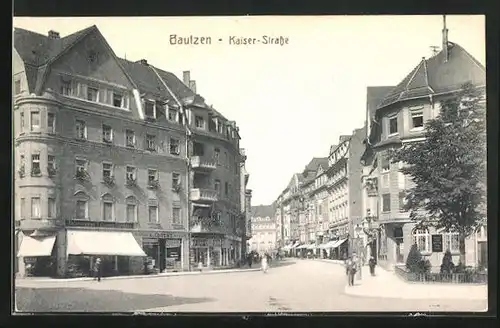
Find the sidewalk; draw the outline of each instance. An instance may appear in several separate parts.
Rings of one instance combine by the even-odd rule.
[[[245,272],[260,271],[260,266],[256,265],[256,268],[234,269],[229,269],[215,270],[211,269],[202,271],[196,271],[174,272],[163,273],[146,275],[140,275],[118,276],[106,277],[102,279],[109,280],[139,279],[154,278],[176,276],[199,275],[232,273]],[[19,278],[15,278],[16,285],[22,285],[23,282],[32,282],[49,283],[68,282],[91,281],[94,279],[91,277],[67,278],[57,279],[59,278],[37,277],[23,277]]]
[[[431,283],[433,284],[417,283],[408,283],[400,278],[394,273],[386,270],[378,266],[376,268],[376,276],[370,275],[368,266],[364,266],[362,270],[362,280],[355,279],[355,286],[348,286],[346,282],[345,293],[353,296],[372,297],[410,299],[441,299],[488,300],[488,289],[487,285],[446,284]]]

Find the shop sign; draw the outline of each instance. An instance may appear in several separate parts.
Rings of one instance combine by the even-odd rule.
[[[181,240],[179,239],[166,239],[165,242],[166,247],[180,247],[181,245]]]
[[[142,244],[145,245],[157,245],[159,244],[159,240],[155,238],[142,238]]]
[[[100,221],[78,220],[66,220],[64,224],[68,227],[83,227],[102,228],[106,228],[129,229],[133,229],[135,223],[131,222],[126,222],[104,221]]]
[[[182,239],[183,235],[184,234],[173,232],[158,231],[154,231],[152,232],[147,232],[142,235],[146,238],[159,239]]]
[[[193,238],[191,242],[192,247],[209,247],[209,244],[207,239],[203,239]]]

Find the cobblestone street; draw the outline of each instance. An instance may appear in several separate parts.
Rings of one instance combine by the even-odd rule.
[[[487,309],[487,300],[467,300],[465,294],[463,299],[426,299],[382,298],[345,295],[346,280],[344,268],[340,265],[318,261],[299,260],[294,263],[270,269],[267,274],[258,271],[159,277],[143,279],[132,279],[104,280],[100,283],[93,281],[64,281],[42,282],[27,279],[18,281],[16,288],[16,303],[19,311],[128,311],[191,312],[280,312],[293,311],[297,312],[336,311],[409,311],[413,312],[438,311],[483,311]]]

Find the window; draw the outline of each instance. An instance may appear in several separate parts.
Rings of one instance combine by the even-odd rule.
[[[146,100],[144,104],[145,110],[145,116],[149,118],[156,118],[156,114],[155,105],[153,101],[150,101]]]
[[[389,156],[383,155],[381,157],[381,168],[383,173],[386,172],[388,172],[390,169],[390,161],[388,157]]]
[[[152,223],[157,223],[158,221],[158,209],[157,205],[149,205],[148,208],[149,218],[149,222]]]
[[[381,188],[385,188],[383,189],[389,188],[390,177],[389,173],[384,173],[386,174],[382,174],[381,177],[382,181],[381,182]]]
[[[55,156],[53,155],[48,155],[47,160],[47,169],[49,176],[51,176],[55,174],[56,170],[55,160]]]
[[[26,217],[26,212],[25,214],[26,206],[26,200],[25,198],[21,198],[20,201],[20,218],[23,219]]]
[[[229,187],[228,182],[225,182],[224,187],[224,191],[226,192],[224,192],[226,196],[228,195],[229,191]]]
[[[172,210],[172,220],[173,224],[181,224],[181,220],[180,213],[181,209],[177,207],[174,207]]]
[[[195,116],[195,124],[196,128],[202,128],[200,129],[204,128],[204,121],[203,117],[199,116]]]
[[[25,126],[25,119],[24,112],[21,112],[20,115],[20,128],[21,132],[24,132]]]
[[[173,187],[180,186],[180,174],[178,173],[172,173],[172,185]]]
[[[181,154],[180,153],[180,144],[179,140],[174,138],[170,138],[170,154],[177,155]]]
[[[156,149],[156,136],[147,134],[146,137],[146,141],[147,145],[146,146],[147,150],[151,151],[155,151]]]
[[[389,118],[389,135],[397,134],[398,130],[398,127],[397,116]]]
[[[104,221],[113,221],[114,216],[113,213],[113,205],[114,205],[112,197],[108,194],[104,196],[103,195],[102,202],[103,206],[102,219]]]
[[[102,134],[103,142],[110,143],[112,142],[113,136],[113,132],[111,126],[103,124],[102,127]]]
[[[32,156],[31,171],[31,175],[33,176],[37,176],[41,175],[40,162],[40,155],[38,154],[33,154]]]
[[[214,187],[215,190],[219,195],[220,191],[220,180],[215,180]]]
[[[31,199],[31,218],[40,218],[41,216],[40,201],[40,197],[34,197],[32,198]]]
[[[103,163],[102,166],[102,176],[104,180],[109,179],[114,175],[112,173],[113,169],[113,164],[109,163]]]
[[[169,109],[168,112],[168,120],[171,121],[177,121],[177,117],[178,113],[177,110],[173,109]]]
[[[87,95],[86,99],[89,101],[97,102],[99,98],[99,89],[92,87],[88,86],[87,89]]]
[[[87,139],[87,132],[86,125],[85,121],[81,120],[76,120],[75,128],[76,130],[76,137],[79,139]]]
[[[48,198],[48,217],[51,218],[55,218],[56,216],[56,202],[55,198]]]
[[[127,222],[136,222],[136,204],[127,204],[126,213],[126,218]]]
[[[55,133],[55,114],[53,113],[48,113],[47,120],[47,129],[49,133]]]
[[[412,233],[413,242],[416,246],[417,244],[417,249],[421,252],[430,252],[431,250],[431,240],[430,235],[427,229],[414,229]]]
[[[88,202],[85,200],[77,200],[76,203],[76,207],[75,218],[78,220],[84,220],[88,218],[88,214],[87,216],[88,210]]]
[[[193,155],[196,156],[203,156],[204,154],[204,145],[202,143],[194,142],[193,143]]]
[[[126,180],[129,181],[135,181],[136,179],[136,168],[132,166],[127,166],[126,169]]]
[[[226,151],[224,153],[223,164],[227,166],[229,163],[228,159],[228,155]]]
[[[390,194],[383,194],[382,197],[382,211],[385,212],[390,212],[391,208],[390,201]]]
[[[214,159],[216,163],[216,164],[220,164],[219,160],[220,158],[220,150],[219,148],[215,148],[214,151]]]
[[[115,92],[113,92],[113,97],[112,99],[114,108],[115,107],[124,107],[124,98],[122,94]]]
[[[157,181],[158,177],[158,173],[156,169],[148,169],[148,182]]]
[[[129,147],[135,147],[136,140],[135,138],[135,134],[133,130],[128,130],[127,128],[126,133],[126,146]]]
[[[25,171],[25,157],[22,153],[20,156],[19,167],[19,174],[21,178],[24,177]]]
[[[87,167],[87,160],[83,159],[76,159],[76,168],[77,172],[82,171],[86,171]]]
[[[21,93],[21,82],[20,80],[16,80],[14,83],[14,91],[15,95],[17,95]]]
[[[421,111],[415,111],[411,112],[412,126],[413,129],[416,129],[423,128],[423,111],[419,110]]]
[[[405,207],[407,203],[406,198],[406,192],[404,191],[400,191],[399,194],[399,211],[401,212],[405,212]]]
[[[445,251],[448,250],[453,253],[458,253],[459,251],[459,244],[460,246],[459,238],[459,234],[454,232],[448,232],[443,234],[443,247]]]
[[[61,87],[60,91],[62,95],[69,96],[70,96],[73,94],[72,90],[72,86],[71,81],[66,81],[62,80],[61,83]]]
[[[33,111],[35,112],[31,112],[31,130],[34,131],[39,130],[40,128],[40,112],[38,111]]]

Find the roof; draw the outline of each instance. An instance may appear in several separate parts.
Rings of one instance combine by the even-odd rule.
[[[368,86],[367,89],[367,111],[369,120],[373,119],[375,115],[375,112],[378,106],[389,92],[395,88],[395,86]]]
[[[252,206],[251,211],[251,217],[268,217],[273,218],[275,213],[275,208],[273,204],[269,205],[264,205]]]
[[[436,55],[428,59],[423,58],[419,64],[390,92],[386,95],[377,108],[385,107],[395,103],[414,98],[426,97],[430,95],[445,93],[458,90],[464,83],[469,82],[477,86],[481,86],[486,84],[486,72],[485,67],[457,43],[448,42],[448,61],[444,60],[446,55],[443,50]]]
[[[327,169],[328,167],[328,158],[326,157],[317,158],[315,157],[307,164],[304,171],[311,171],[316,172],[319,166],[320,166],[324,169]]]

